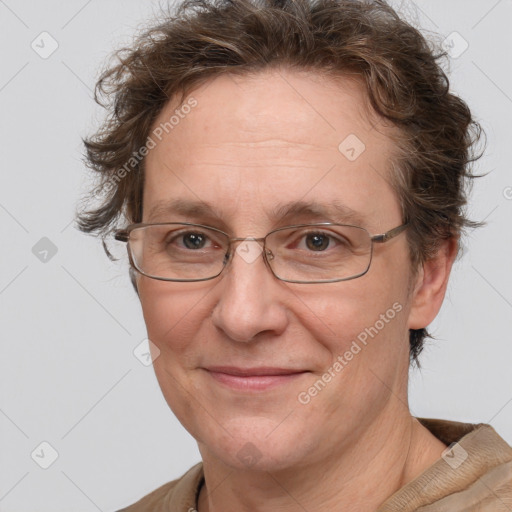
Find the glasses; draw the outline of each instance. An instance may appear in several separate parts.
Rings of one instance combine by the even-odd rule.
[[[403,224],[382,234],[372,235],[363,227],[327,222],[322,223],[293,225],[275,229],[262,238],[234,238],[214,227],[199,224],[169,222],[165,223],[137,223],[115,233],[115,239],[126,243],[131,266],[145,276],[158,280],[186,282],[211,280],[219,276],[233,256],[233,242],[244,242],[236,248],[237,254],[250,263],[262,254],[266,265],[277,279],[292,283],[325,283],[343,281],[357,278],[368,272],[372,259],[373,243],[385,243],[402,232],[408,224]]]

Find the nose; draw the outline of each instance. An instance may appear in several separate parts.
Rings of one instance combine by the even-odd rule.
[[[264,334],[277,336],[285,331],[289,321],[287,310],[285,303],[287,293],[286,284],[274,277],[270,270],[266,265],[262,255],[262,248],[259,242],[250,239],[241,240],[232,248],[231,257],[221,276],[221,280],[216,287],[217,301],[212,314],[212,319],[216,327],[222,331],[231,339],[238,342],[250,342]]]

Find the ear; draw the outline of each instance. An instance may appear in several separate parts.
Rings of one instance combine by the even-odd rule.
[[[458,237],[453,237],[442,242],[436,254],[422,265],[414,279],[414,287],[411,298],[411,307],[409,317],[409,329],[421,329],[427,327],[434,319],[437,315],[443,302],[452,266],[457,254],[458,244]]]

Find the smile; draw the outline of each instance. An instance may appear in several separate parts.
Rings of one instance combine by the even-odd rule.
[[[213,367],[205,369],[214,380],[220,384],[235,390],[252,392],[269,390],[292,382],[309,372],[305,370],[263,367],[257,368],[217,367]]]

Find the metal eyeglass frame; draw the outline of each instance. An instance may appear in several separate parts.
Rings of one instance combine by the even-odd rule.
[[[301,284],[316,284],[345,281],[354,279],[360,277],[368,272],[373,258],[373,243],[385,243],[395,237],[407,228],[410,223],[406,222],[381,234],[372,235],[364,228],[360,226],[330,222],[290,225],[273,230],[263,237],[258,238],[248,237],[230,237],[228,233],[214,227],[200,224],[185,222],[163,222],[161,223],[135,223],[128,226],[125,229],[114,231],[114,238],[119,241],[127,243],[127,248],[130,264],[136,271],[145,276],[157,280],[175,282],[192,282],[207,281],[216,278],[223,272],[231,258],[232,252],[232,242],[241,241],[254,241],[263,243],[263,257],[266,265],[274,276],[279,280],[286,282]],[[266,248],[266,238],[272,234],[279,231],[292,228],[309,227],[322,226],[342,226],[359,228],[367,232],[371,241],[369,262],[367,268],[361,273],[345,278],[340,278],[329,280],[323,280],[309,281],[284,279],[278,276],[274,271],[268,260],[273,258],[273,254],[270,250]],[[159,277],[148,274],[139,269],[133,259],[129,243],[130,233],[134,229],[151,226],[161,226],[164,225],[176,225],[193,226],[208,229],[219,233],[226,236],[228,244],[225,256],[225,260],[221,269],[218,273],[211,277],[195,279],[180,279]]]

